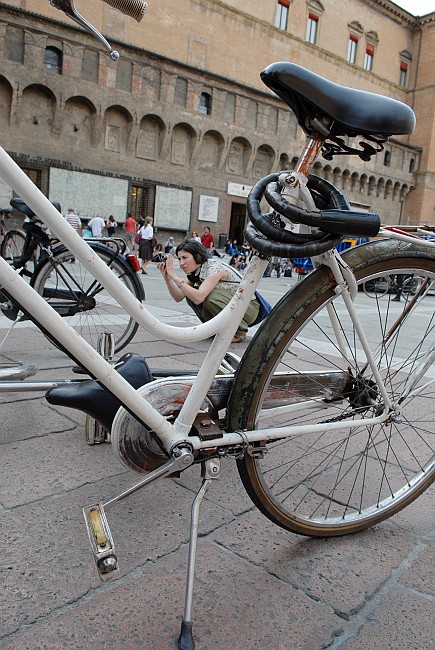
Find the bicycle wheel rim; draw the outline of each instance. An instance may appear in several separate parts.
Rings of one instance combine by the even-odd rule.
[[[423,391],[401,404],[401,420],[380,426],[363,426],[334,431],[334,423],[371,416],[381,408],[379,394],[370,386],[371,374],[367,371],[356,383],[354,399],[358,406],[350,406],[350,398],[328,404],[323,401],[317,413],[307,408],[297,414],[283,416],[286,424],[307,424],[332,420],[329,430],[270,443],[263,459],[247,455],[238,462],[239,472],[244,485],[255,504],[276,524],[300,534],[323,536],[347,534],[367,527],[390,516],[408,504],[433,482],[435,475],[435,420],[430,403],[435,395],[434,381]],[[232,430],[280,426],[279,418],[269,419],[263,402],[270,379],[276,369],[300,373],[302,368],[338,368],[331,333],[320,328],[325,305],[335,303],[337,299],[327,273],[319,271],[301,284],[288,302],[282,301],[268,326],[252,343],[252,351],[244,360],[235,384],[240,383],[245,398],[236,389],[229,403],[229,423]],[[435,323],[434,318],[435,296],[427,296],[416,303],[412,313],[380,349],[379,366],[387,381],[387,390],[396,400],[403,388],[409,371],[434,342]],[[435,280],[435,262],[430,260],[402,259],[394,258],[366,266],[356,272],[359,282],[388,273],[411,272]],[[369,340],[373,346],[377,331],[385,337],[394,319],[408,302],[391,303],[392,295],[384,296],[375,301],[360,291],[355,302],[365,301],[365,308],[372,312],[372,320],[380,323],[377,329],[370,323]],[[340,307],[339,317],[350,347],[355,346],[352,328],[347,325]],[[411,344],[417,315],[421,323],[423,341]],[[370,409],[361,405],[362,393],[369,393],[377,405]],[[365,365],[360,349],[350,360],[360,369]],[[399,355],[400,345],[407,340],[410,353],[404,358]],[[421,379],[420,385],[432,381],[433,367]],[[243,411],[235,415],[236,403]],[[290,344],[291,355],[285,352]]]
[[[12,264],[14,260],[22,255],[23,250],[25,242],[25,234],[17,230],[12,230],[7,232],[1,244],[0,252],[1,256],[10,264]]]
[[[106,332],[111,332],[115,339],[115,352],[122,350],[133,338],[139,325],[125,312],[79,261],[74,259],[70,252],[61,247],[55,250],[55,256],[46,260],[36,269],[32,284],[35,290],[46,299],[49,304],[64,317],[65,321],[72,327],[96,349],[99,336]],[[113,250],[97,244],[92,247],[102,260],[108,264],[112,271],[139,300],[143,300],[143,290],[131,268],[119,257],[114,258]],[[75,313],[65,315],[70,310]]]

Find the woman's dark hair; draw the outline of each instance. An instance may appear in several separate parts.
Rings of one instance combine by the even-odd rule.
[[[179,251],[184,250],[192,254],[196,263],[201,264],[207,261],[208,257],[208,253],[204,246],[200,243],[194,240],[189,240],[178,245],[176,249],[176,255],[178,256]]]

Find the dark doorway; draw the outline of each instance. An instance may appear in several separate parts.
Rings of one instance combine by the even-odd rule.
[[[233,202],[231,206],[231,214],[229,234],[229,238],[232,240],[236,239],[239,245],[243,244],[244,238],[244,232],[246,220],[246,205],[243,203],[235,203]]]
[[[130,187],[130,193],[128,211],[136,218],[145,218],[148,216],[154,217],[154,196],[155,194],[154,187],[150,186],[141,186],[132,184]]]

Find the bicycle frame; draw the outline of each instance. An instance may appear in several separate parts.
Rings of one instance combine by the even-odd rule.
[[[154,431],[169,455],[178,444],[185,442],[232,338],[262,276],[267,262],[254,255],[238,290],[227,307],[210,321],[191,327],[178,328],[161,322],[150,314],[144,305],[137,301],[82,239],[68,225],[57,210],[7,154],[0,147],[0,174],[15,191],[50,229],[89,270],[120,305],[148,331],[168,341],[178,343],[199,341],[214,336],[213,341],[197,376],[192,379],[190,388],[176,420],[171,423],[115,371],[111,365],[69,327],[63,320],[4,260],[0,259],[0,286],[28,312],[43,329],[50,334],[67,350],[69,355],[82,366],[122,403],[127,411]],[[376,359],[367,342],[358,316],[352,304],[352,288],[351,272],[342,261],[339,254],[335,252],[318,257],[317,261],[330,266],[347,309],[358,333],[361,344],[387,407],[381,415],[360,422],[367,425],[386,421],[391,403],[376,364]],[[202,441],[199,437],[189,436],[188,444],[193,450],[230,446],[324,430],[328,424],[264,429],[240,433],[226,433],[224,438]],[[416,238],[385,229],[381,233],[414,243]],[[355,419],[350,422],[334,422],[334,429],[345,429],[357,426],[360,421]],[[412,380],[409,391],[423,373],[427,364],[423,364]],[[419,243],[435,250],[435,243],[419,239]],[[300,158],[305,168],[310,143]],[[334,328],[333,314],[329,314]]]

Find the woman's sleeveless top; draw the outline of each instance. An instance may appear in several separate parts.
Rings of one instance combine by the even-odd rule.
[[[220,260],[208,260],[202,264],[199,270],[198,279],[199,280],[198,284],[202,283],[206,277],[222,272],[226,272],[229,279],[218,282],[215,288],[224,290],[234,294],[240,283],[240,276],[228,265]]]

